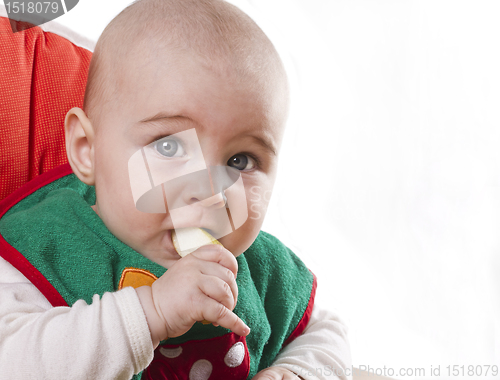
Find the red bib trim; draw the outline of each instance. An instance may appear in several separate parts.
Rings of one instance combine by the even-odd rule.
[[[69,306],[56,289],[50,283],[20,252],[13,248],[0,234],[0,256],[10,263],[26,277],[32,284],[36,286],[52,305],[53,307],[64,306]],[[56,180],[73,173],[70,164],[63,164],[45,173],[38,176],[15,191],[0,202],[0,218],[4,216],[6,212],[21,200],[33,193],[42,187]]]
[[[308,305],[301,319],[295,329],[292,333],[283,344],[282,347],[287,345],[297,337],[302,334],[306,327],[310,319],[312,312],[317,285],[317,279],[314,273],[309,270],[313,276],[313,282],[310,299],[309,300]]]

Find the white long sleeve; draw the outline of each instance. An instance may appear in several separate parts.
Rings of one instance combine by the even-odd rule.
[[[337,315],[330,311],[322,308],[315,303],[310,320],[303,333],[286,346],[282,350],[273,364],[274,365],[286,368],[307,380],[328,380],[338,379],[347,380],[351,379],[351,360],[346,328]]]
[[[138,373],[150,363],[153,357],[153,350],[148,326],[138,298],[133,288],[126,288],[117,292],[104,294],[101,299],[95,294],[92,304],[88,305],[82,300],[78,301],[71,307],[59,307],[53,308],[39,290],[8,262],[0,257],[0,379],[130,379],[134,373]]]

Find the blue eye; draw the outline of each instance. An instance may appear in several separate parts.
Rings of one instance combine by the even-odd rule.
[[[233,167],[241,171],[253,169],[255,166],[255,162],[250,156],[243,154],[236,154],[229,159],[227,163],[229,167],[230,166]]]
[[[165,138],[157,141],[155,145],[157,152],[166,157],[178,157],[184,155],[184,150],[181,144],[177,141],[171,138]]]

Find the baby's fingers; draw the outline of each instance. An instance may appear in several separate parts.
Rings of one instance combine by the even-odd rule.
[[[237,276],[238,268],[238,264],[236,259],[233,254],[221,245],[209,245],[200,247],[190,255],[200,259],[217,263],[228,269],[233,272],[235,277]]]
[[[199,286],[202,292],[209,297],[220,303],[230,310],[233,310],[236,305],[237,299],[237,287],[233,287],[223,280],[217,277],[213,276],[204,276],[206,281],[202,281]],[[236,291],[236,294],[233,293]]]
[[[234,301],[234,305],[231,307],[226,304],[224,305],[232,310],[236,304],[238,295],[238,288],[235,276],[233,272],[227,268],[220,265],[216,263],[210,262],[206,262],[201,269],[201,272],[205,275],[211,277],[216,277],[225,282],[229,287],[223,284],[219,280],[218,284],[224,287],[227,294],[232,294]],[[213,298],[220,301],[220,299],[211,295],[209,295]],[[209,294],[206,291],[205,294]],[[211,280],[214,281],[214,279]]]
[[[206,305],[203,312],[203,318],[209,321],[214,322],[221,326],[226,328],[241,336],[246,336],[250,333],[250,329],[239,317],[226,307],[220,303],[212,299],[207,297],[206,300]]]
[[[280,367],[276,366],[274,367],[270,367],[261,371],[254,376],[251,380],[298,380],[302,378],[291,371],[287,369]]]

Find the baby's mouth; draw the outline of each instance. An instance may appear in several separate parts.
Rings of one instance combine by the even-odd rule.
[[[167,229],[165,236],[164,235],[165,242],[166,247],[169,252],[175,252],[175,250],[172,239],[172,231],[174,230],[169,229],[168,231]]]
[[[183,257],[193,252],[202,246],[215,244],[220,245],[222,244],[216,239],[205,229],[197,227],[190,227],[174,230],[172,230],[171,234],[174,247],[177,253],[182,257]]]
[[[201,224],[203,223],[176,223],[170,230],[169,228],[170,234],[174,231],[189,228],[197,228],[203,230],[207,232],[211,235],[214,236],[218,234],[217,230],[218,230],[216,225],[215,227],[213,222],[212,224],[209,228],[206,224],[202,225]]]

